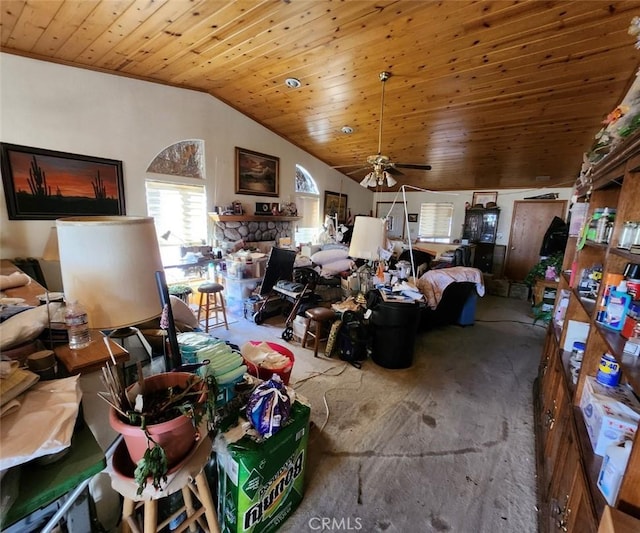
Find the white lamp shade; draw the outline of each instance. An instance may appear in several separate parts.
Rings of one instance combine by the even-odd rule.
[[[87,311],[90,328],[103,330],[120,328],[144,322],[161,315],[162,307],[155,272],[163,270],[153,218],[141,217],[113,216],[109,217],[75,217],[56,220],[63,287],[67,302],[79,301]]]
[[[57,227],[52,227],[49,234],[42,256],[43,260],[54,261],[59,261],[60,257],[59,258]]]
[[[357,258],[375,261],[379,259],[379,249],[385,247],[386,237],[386,221],[379,218],[360,216],[356,216],[349,251],[349,256],[353,258]]]
[[[367,174],[366,175],[360,183],[361,187],[367,188],[371,185],[375,186],[375,178],[373,172],[371,172]]]
[[[385,171],[384,173],[384,177],[386,181],[388,187],[391,187],[397,184],[397,182],[390,173]]]

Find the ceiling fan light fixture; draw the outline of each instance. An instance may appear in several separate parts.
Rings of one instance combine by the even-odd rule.
[[[301,83],[299,79],[291,77],[287,78],[286,77],[285,83],[287,87],[294,89],[300,88],[301,87]]]
[[[374,172],[369,172],[360,183],[361,186],[365,188],[371,187],[375,187],[376,183],[376,178]]]
[[[388,71],[383,71],[379,73],[379,77],[382,87],[380,103],[379,123],[378,132],[378,150],[377,154],[368,156],[366,160],[367,164],[371,170],[360,183],[361,186],[368,187],[386,186],[390,188],[395,186],[398,182],[392,175],[402,176],[403,174],[397,167],[421,170],[431,170],[431,165],[406,164],[402,164],[392,161],[390,157],[382,153],[382,138],[384,117],[385,87],[386,82],[393,74]],[[348,126],[342,128],[343,133],[347,133],[345,130]]]
[[[397,184],[397,182],[389,172],[385,171],[384,173],[384,177],[386,181],[387,187],[392,187]]]

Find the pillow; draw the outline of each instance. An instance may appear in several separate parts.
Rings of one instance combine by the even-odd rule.
[[[31,279],[28,275],[20,272],[14,272],[9,275],[0,275],[0,290],[4,290],[18,287],[26,285],[30,283]]]
[[[350,271],[354,263],[352,260],[347,258],[348,259],[342,259],[326,264],[322,265],[321,276],[324,277],[329,277],[344,271]]]
[[[47,305],[43,305],[29,309],[11,317],[0,324],[0,350],[4,350],[32,340],[38,337],[49,323],[49,317],[54,315],[55,313],[62,305],[61,303],[49,303],[49,314],[47,311]]]
[[[346,259],[348,256],[348,248],[343,247],[341,248],[322,250],[315,253],[311,256],[311,260],[315,263],[323,266],[326,264],[343,259]]]
[[[170,294],[170,300],[172,312],[175,321],[183,324],[193,329],[199,326],[196,316],[188,305],[182,300],[176,296]]]

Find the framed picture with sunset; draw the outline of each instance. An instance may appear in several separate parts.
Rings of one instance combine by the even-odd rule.
[[[9,220],[50,220],[70,216],[84,216],[125,215],[125,206],[122,161],[68,153],[4,143],[0,143],[0,164]]]

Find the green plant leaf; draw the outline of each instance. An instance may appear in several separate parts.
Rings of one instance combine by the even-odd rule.
[[[156,445],[152,447],[148,447],[143,456],[138,462],[134,474],[134,479],[138,485],[137,494],[140,495],[146,486],[149,478],[151,478],[152,485],[156,489],[162,488],[162,482],[166,482],[167,478],[168,466],[167,457],[164,449],[160,446]],[[153,441],[149,436],[148,438],[152,443]]]
[[[561,273],[564,256],[564,252],[556,252],[556,253],[542,260],[532,267],[524,279],[524,282],[527,286],[532,287],[537,279],[544,279],[547,267],[552,266],[554,267],[557,274]]]

